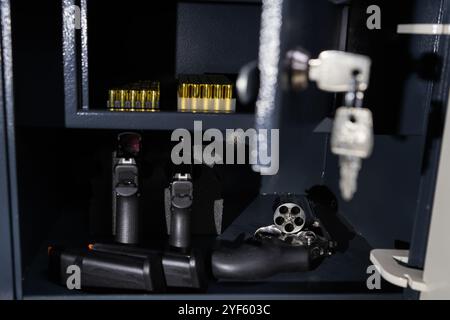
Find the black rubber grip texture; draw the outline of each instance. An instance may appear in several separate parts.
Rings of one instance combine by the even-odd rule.
[[[164,291],[165,287],[163,280],[162,261],[162,257],[156,254],[152,255],[148,255],[144,258],[138,257],[119,255],[83,250],[53,250],[51,254],[50,264],[50,268],[53,278],[58,278],[59,282],[65,286],[69,276],[66,271],[69,266],[76,265],[80,268],[81,285],[81,289],[92,288],[106,288],[123,289],[145,291]]]
[[[163,270],[166,284],[169,287],[201,288],[205,286],[206,282],[206,277],[205,264],[201,253],[194,250],[187,254],[172,252],[167,252],[163,254],[162,261]],[[155,256],[156,252],[151,250],[115,244],[104,244],[98,243],[93,246],[93,251],[121,255],[126,255],[132,257],[145,258],[149,256]]]
[[[117,207],[116,214],[116,233],[115,238],[116,242],[124,244],[138,244],[140,240],[140,214],[138,196],[134,195],[135,196],[125,197],[119,196],[116,203]]]
[[[293,246],[287,245],[279,241],[271,241],[253,242],[247,242],[236,248],[230,248],[222,247],[213,253],[212,258],[212,269],[214,277],[218,279],[231,280],[257,280],[264,279],[279,273],[288,272],[299,272],[308,271],[311,265],[309,252],[307,248],[300,246]]]

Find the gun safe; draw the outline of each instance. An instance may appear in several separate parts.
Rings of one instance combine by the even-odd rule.
[[[449,297],[448,275],[442,272],[449,263],[445,213],[449,205],[444,193],[450,175],[444,164],[448,157],[450,123],[446,114],[449,88],[449,1],[322,0],[142,1],[57,0],[35,1],[0,0],[2,39],[0,121],[0,297],[7,299],[183,299],[187,297],[331,299],[409,299]],[[267,149],[279,151],[276,171],[272,171],[260,161],[239,163],[197,161],[195,152],[206,153],[211,137],[182,156],[194,157],[194,164],[173,163],[175,141],[172,134],[179,128],[195,136],[200,121],[202,132],[252,132],[245,130],[278,130],[278,136],[265,141]],[[80,266],[82,290],[67,287],[66,266]],[[254,152],[250,138],[242,143],[244,158],[250,159]],[[376,273],[380,275],[379,283],[370,281]],[[435,288],[439,281],[448,285]],[[261,142],[261,131],[255,141]]]

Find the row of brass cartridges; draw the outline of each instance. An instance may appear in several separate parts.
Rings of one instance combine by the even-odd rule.
[[[220,99],[233,99],[233,86],[227,78],[219,76],[213,76],[209,75],[205,76],[183,75],[179,77],[179,83],[178,94],[180,98]]]
[[[109,109],[151,109],[158,108],[159,104],[160,94],[159,87],[145,88],[140,88],[137,87],[133,88],[125,88],[113,89],[109,90]]]

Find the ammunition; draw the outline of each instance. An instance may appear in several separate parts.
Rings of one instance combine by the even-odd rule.
[[[200,99],[194,97],[193,99],[192,97],[191,104],[191,108],[193,112],[197,111],[198,104],[198,100]]]
[[[135,107],[136,109],[137,95],[137,91],[135,90],[130,90],[129,95],[130,102],[131,106],[131,108],[134,112]]]
[[[110,89],[108,92],[108,109],[112,111],[143,111],[147,109],[157,108],[159,106],[160,90],[160,86],[159,82],[141,81],[116,89]]]
[[[206,84],[202,84],[200,85],[201,89],[201,98],[206,99],[211,99],[212,97],[212,85]]]
[[[214,99],[214,110],[215,112],[219,112],[220,110],[220,104],[219,99]]]
[[[219,84],[215,84],[214,87],[214,98],[217,99],[222,99],[222,86]]]
[[[149,104],[149,105],[151,109],[156,108],[157,104],[157,98],[156,91],[154,90],[148,90],[147,93],[147,97]]]
[[[110,109],[114,109],[115,108],[116,94],[116,90],[109,90],[109,107]]]
[[[208,111],[208,101],[209,87],[211,87],[207,84],[200,84],[200,96],[203,101],[203,111]]]
[[[195,98],[200,98],[200,86],[197,84],[192,84],[192,96],[190,97]]]
[[[181,111],[186,111],[195,112],[199,111],[206,112],[234,112],[236,102],[233,96],[233,85],[224,75],[212,75],[208,74],[206,75],[179,75],[178,79],[179,83],[178,90],[178,109]]]
[[[188,98],[182,97],[180,99],[180,104],[182,104],[178,107],[180,107],[182,112],[186,111],[186,99]]]
[[[189,94],[189,90],[188,92],[189,87],[188,84],[185,83],[181,83],[179,87],[179,97],[183,98],[187,98]]]
[[[138,95],[139,109],[144,109],[145,107],[146,101],[146,97],[147,95],[146,90],[140,90]]]
[[[225,112],[229,113],[232,112],[232,108],[231,103],[232,99],[225,99]]]
[[[126,108],[126,104],[128,99],[128,94],[127,90],[122,90],[124,89],[120,90],[119,89],[119,94],[120,108],[122,109]]]
[[[233,94],[233,90],[232,85],[226,84],[228,85],[224,85],[222,86],[223,88],[223,98],[226,99],[232,99]]]

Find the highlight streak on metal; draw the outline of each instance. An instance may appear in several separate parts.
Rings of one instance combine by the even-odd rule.
[[[275,100],[278,86],[277,84],[279,72],[280,48],[280,39],[282,24],[282,16],[283,0],[262,0],[262,10],[260,36],[259,59],[260,81],[260,87],[256,104],[256,129],[272,129],[274,125],[274,118]],[[259,135],[258,142],[259,153],[266,153],[270,145],[270,141],[266,140],[265,135]],[[260,171],[265,168],[260,164],[252,166],[255,171]],[[252,150],[252,152],[258,152],[258,150]]]
[[[64,72],[65,104],[66,114],[69,112],[74,113],[78,111],[78,94],[77,96],[78,86],[77,82],[78,76],[76,58],[77,54],[76,45],[76,29],[74,28],[75,14],[75,0],[63,0],[62,4],[63,24],[63,50]]]
[[[87,9],[87,0],[81,0],[81,55],[82,61],[81,65],[82,71],[82,110],[89,110],[89,87],[88,83],[89,79],[88,66],[88,32]]]
[[[4,78],[0,80],[0,85],[3,85],[3,98],[5,109],[6,131],[7,161],[10,168],[9,173],[9,177],[10,200],[9,207],[11,214],[13,257],[14,283],[15,295],[17,299],[22,299],[22,276],[21,257],[18,253],[20,249],[20,235],[19,206],[17,180],[17,170],[14,164],[16,163],[15,138],[14,96],[13,69],[12,39],[11,26],[11,9],[9,0],[0,0],[1,32],[0,59],[3,69],[3,74],[0,74]]]

